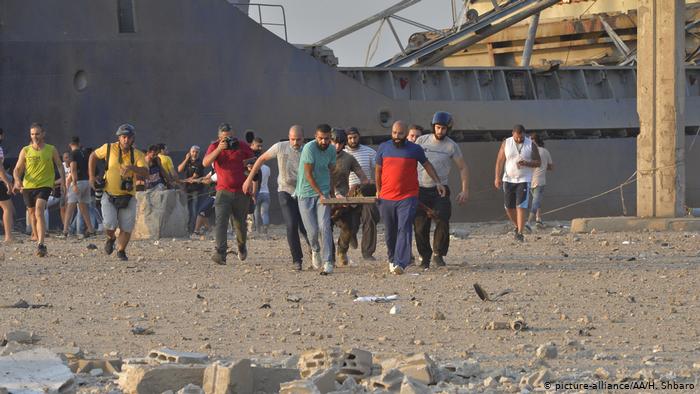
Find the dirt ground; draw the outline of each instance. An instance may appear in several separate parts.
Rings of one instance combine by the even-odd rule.
[[[700,372],[693,364],[700,363],[700,238],[697,233],[662,232],[569,234],[567,228],[548,227],[528,235],[524,244],[514,242],[505,223],[453,224],[459,236],[452,239],[446,267],[423,271],[412,265],[403,276],[388,275],[381,230],[376,262],[363,262],[359,250],[350,250],[354,264],[325,277],[309,270],[308,259],[304,272],[293,272],[282,226],[272,228],[268,236],[253,236],[249,243],[249,258],[243,263],[230,254],[228,266],[217,266],[209,260],[213,249],[212,239],[136,241],[129,246],[130,261],[124,263],[102,253],[103,238],[83,240],[49,238],[47,259],[34,257],[35,245],[25,238],[23,243],[1,247],[0,304],[11,304],[22,298],[31,303],[49,303],[53,307],[37,309],[0,309],[0,333],[18,329],[33,331],[41,337],[39,344],[46,347],[72,345],[97,358],[115,351],[122,357],[143,357],[152,348],[166,346],[180,350],[206,352],[213,357],[285,358],[309,348],[327,346],[356,347],[379,353],[404,353],[425,351],[441,362],[473,357],[485,368],[510,368],[516,370],[531,365],[537,346],[551,341],[558,347],[558,357],[546,361],[556,376],[573,376],[604,367],[617,374],[631,374],[645,368],[697,382]],[[490,321],[508,321],[521,316],[530,328],[524,332],[482,329]],[[492,303],[479,300],[472,288],[476,281],[492,294],[507,288],[513,292]],[[384,304],[353,302],[354,296],[398,294],[399,301]],[[153,330],[153,335],[133,335],[130,330],[136,326]],[[401,307],[396,315],[388,313],[394,305]],[[92,242],[98,250],[86,248]]]

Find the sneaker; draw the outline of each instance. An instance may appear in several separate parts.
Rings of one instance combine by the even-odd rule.
[[[541,229],[545,228],[545,226],[541,220],[537,220],[535,224],[536,226],[536,228]]]
[[[529,233],[532,233],[532,229],[529,223],[526,223],[524,226],[525,230]]]
[[[300,261],[298,261],[293,263],[293,270],[296,271],[302,271],[302,262]]]
[[[346,253],[341,253],[340,251],[337,255],[337,258],[338,266],[347,266],[349,262],[348,263],[348,258]]]
[[[430,268],[430,260],[425,258],[421,258],[421,262],[419,266],[420,269],[426,270]]]
[[[247,249],[245,246],[241,248],[239,248],[237,256],[240,261],[245,261],[247,257]]]
[[[395,275],[401,275],[404,273],[404,269],[399,265],[391,264],[390,267],[390,272]]]
[[[226,265],[226,256],[221,254],[217,252],[215,252],[212,256],[212,261],[213,261],[217,264],[222,265]]]
[[[376,258],[374,256],[370,255],[367,256],[363,255],[363,260],[368,261],[376,261]]]
[[[318,252],[312,251],[312,268],[316,270],[321,269],[322,265],[320,256],[320,252]]]
[[[443,258],[443,256],[437,255],[433,255],[431,261],[434,264],[439,267],[443,267],[447,265],[446,264]]]
[[[116,239],[117,238],[112,239],[108,238],[105,243],[104,248],[104,250],[107,255],[111,255],[112,254],[114,250],[114,246]]]
[[[333,263],[331,262],[326,262],[325,264],[324,262],[323,271],[322,270],[320,274],[323,275],[330,275],[333,271]]]
[[[40,257],[45,257],[47,254],[47,247],[43,244],[38,244],[37,249],[37,256]]]
[[[119,260],[124,261],[128,261],[128,258],[125,252],[125,250],[118,250],[116,255]]]
[[[524,242],[524,235],[521,233],[515,233],[514,238],[515,241],[520,242]]]
[[[514,235],[518,233],[518,229],[516,225],[515,227],[513,227],[512,231],[511,231]]]
[[[63,233],[57,235],[56,238],[61,239],[66,239],[71,235],[67,232],[63,232]]]

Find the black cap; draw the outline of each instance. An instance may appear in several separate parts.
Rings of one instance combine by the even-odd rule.
[[[232,128],[230,124],[228,123],[221,123],[218,127],[218,131],[221,132],[228,132],[232,131]]]
[[[116,132],[117,137],[118,136],[125,135],[132,136],[135,134],[134,131],[135,129],[133,125],[127,123],[120,126],[119,126]]]

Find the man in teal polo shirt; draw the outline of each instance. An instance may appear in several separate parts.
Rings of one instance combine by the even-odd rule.
[[[322,204],[322,200],[334,196],[333,185],[331,174],[336,162],[336,149],[328,149],[331,141],[331,127],[325,123],[316,127],[315,141],[305,145],[301,154],[295,193],[298,200],[300,214],[310,242],[312,251],[312,265],[314,269],[323,269],[321,274],[326,275],[331,273],[333,269],[333,237],[331,223],[331,210],[330,206]],[[319,242],[319,232],[321,237],[321,242]]]

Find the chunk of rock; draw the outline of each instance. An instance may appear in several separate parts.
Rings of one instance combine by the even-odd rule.
[[[38,343],[39,339],[34,332],[29,332],[21,330],[12,331],[8,332],[4,335],[4,340],[7,342],[16,342],[22,344],[31,344]]]
[[[229,362],[218,361],[208,366],[204,372],[203,383],[203,389],[206,393],[211,394],[244,393],[253,392],[253,374],[250,360],[245,359]]]
[[[132,239],[147,239],[170,238],[174,237],[181,238],[188,236],[187,227],[189,218],[187,204],[187,195],[182,191],[173,189],[161,191],[152,190],[136,193],[137,207],[137,211],[135,227],[132,235]]]
[[[400,390],[400,394],[428,394],[433,393],[428,386],[418,381],[407,376],[404,376],[401,386]]]
[[[73,374],[64,363],[62,359],[51,350],[43,348],[38,348],[20,352],[7,356],[0,357],[0,387],[4,388],[11,393],[47,392],[60,394],[73,392],[77,389]]]
[[[498,384],[498,383],[494,377],[488,376],[490,377],[485,378],[483,382],[484,387],[489,388],[495,388]]]
[[[203,378],[206,365],[196,364],[189,365],[175,364],[163,364],[159,365],[143,364],[126,364],[122,368],[123,372],[120,376],[118,382],[121,389],[128,394],[160,394],[165,391],[170,390],[177,390],[191,383],[201,386],[203,382]]]
[[[437,365],[435,363],[426,353],[419,353],[398,359],[390,359],[382,362],[382,370],[397,369],[402,373],[426,385],[435,384],[438,371]]]
[[[481,372],[481,368],[479,363],[473,359],[468,359],[460,364],[455,370],[455,374],[462,377],[467,378],[478,376]]]
[[[205,391],[199,386],[192,384],[188,384],[181,389],[177,391],[177,394],[205,394]]]
[[[367,385],[370,390],[383,390],[393,392],[399,391],[402,385],[405,376],[402,372],[397,369],[390,369],[378,376],[372,377],[369,381]]]
[[[294,380],[296,381],[286,382],[281,385],[279,393],[282,394],[322,394],[318,389],[314,384],[314,383],[308,380]]]
[[[99,368],[97,368],[90,370],[89,373],[91,376],[96,377],[102,376],[104,373],[104,371],[103,370]]]
[[[551,342],[549,342],[538,347],[536,351],[536,357],[540,359],[553,359],[557,357],[558,353],[557,348],[555,344]]]
[[[535,388],[543,386],[545,382],[549,382],[553,381],[553,376],[549,370],[545,368],[538,371],[529,375],[526,375],[521,378],[520,385],[521,387],[526,386],[534,387]]]
[[[313,375],[309,379],[315,386],[321,394],[325,394],[336,390],[336,376],[338,372],[338,368],[332,368],[324,371],[318,371]]]

